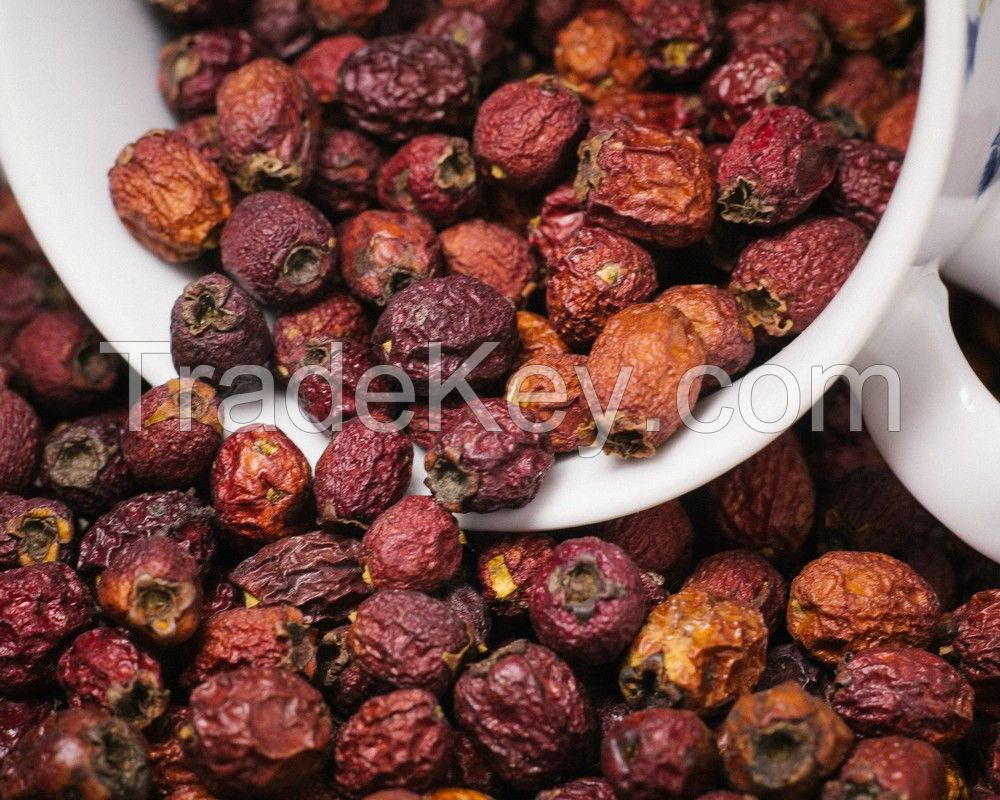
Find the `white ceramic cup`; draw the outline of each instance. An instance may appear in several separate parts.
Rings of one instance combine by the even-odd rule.
[[[903,432],[877,437],[894,467],[936,514],[981,550],[1000,556],[1000,546],[990,539],[1000,493],[991,492],[997,473],[979,453],[1000,435],[996,406],[982,399],[973,411],[966,407],[968,435],[951,436],[947,466],[938,451],[915,452],[927,437],[943,439],[957,424],[946,400],[958,392],[983,394],[956,353],[946,322],[906,313],[909,303],[934,301],[935,269],[915,270],[909,266],[950,256],[980,211],[975,189],[1000,121],[1000,95],[991,84],[1000,64],[1000,21],[986,12],[974,70],[967,78],[967,41],[980,16],[979,1],[929,0],[923,85],[913,137],[895,195],[861,262],[841,292],[814,324],[767,363],[697,405],[697,418],[729,422],[679,431],[651,460],[625,462],[607,456],[560,458],[535,500],[525,508],[486,515],[466,515],[461,524],[473,530],[543,530],[586,524],[646,508],[696,488],[752,455],[812,407],[832,379],[859,357],[861,364],[889,360],[918,388],[903,387]],[[152,128],[175,125],[156,88],[157,51],[165,36],[138,0],[0,0],[0,157],[38,239],[73,296],[111,342],[169,341],[169,310],[196,268],[170,266],[144,250],[122,227],[108,200],[106,174],[122,146]],[[284,403],[276,403],[274,417],[314,462],[327,441],[325,435],[293,428]],[[145,357],[139,369],[155,385],[175,376],[169,356]],[[917,336],[941,339],[940,353],[893,347],[894,342]],[[910,394],[933,396],[933,408],[910,413]],[[865,393],[871,419],[877,419],[877,406],[871,380]],[[424,492],[418,454],[411,491]],[[962,488],[962,514],[950,506]],[[740,402],[753,405],[753,414],[740,414]],[[815,380],[816,368],[826,368],[826,381]]]

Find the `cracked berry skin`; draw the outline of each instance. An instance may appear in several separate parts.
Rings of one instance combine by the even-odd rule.
[[[683,584],[684,588],[696,588],[708,591],[758,609],[772,632],[776,632],[779,624],[783,620],[786,607],[787,586],[780,572],[766,559],[757,552],[749,550],[728,550],[711,555],[699,562]]]
[[[654,507],[602,523],[599,537],[622,548],[641,570],[655,572],[662,575],[668,584],[674,584],[688,572],[692,557],[694,544],[694,528],[688,515],[679,501],[671,500]]]
[[[53,705],[51,701],[34,699],[21,701],[0,696],[0,765],[24,735],[44,720],[53,710]]]
[[[911,800],[934,800],[948,796],[947,764],[936,748],[924,742],[899,736],[865,739],[859,742],[837,776],[823,787],[822,800],[844,800],[865,795],[878,798],[905,797]]]
[[[869,236],[873,233],[885,211],[901,171],[902,157],[898,151],[859,139],[848,139],[838,144],[838,173],[826,191],[826,196],[834,212],[860,226]]]
[[[564,183],[549,192],[543,200],[538,215],[530,220],[527,236],[528,243],[540,254],[543,264],[547,264],[555,259],[560,249],[584,225],[584,209],[576,197],[575,190],[572,183]]]
[[[393,687],[422,689],[440,695],[451,685],[462,661],[472,643],[472,630],[465,620],[443,601],[413,590],[384,589],[377,592],[360,605],[346,639],[351,656],[361,669],[370,676]]]
[[[322,362],[332,345],[337,342],[349,342],[368,346],[371,330],[371,325],[361,304],[344,290],[337,290],[324,299],[312,305],[278,314],[274,324],[275,353],[274,358],[274,372],[279,379],[286,382],[302,366]]]
[[[381,789],[400,787],[420,792],[442,783],[447,779],[454,746],[454,735],[433,693],[418,689],[400,689],[368,700],[347,721],[339,732],[334,753],[336,780],[339,787],[353,798]]]
[[[628,13],[635,27],[639,45],[645,53],[650,67],[668,79],[677,81],[696,76],[704,70],[713,59],[721,42],[721,22],[714,3],[709,0],[650,0],[628,5],[638,6],[637,13]]]
[[[491,286],[517,308],[523,307],[536,288],[539,277],[539,267],[526,239],[503,225],[481,219],[472,219],[453,226],[441,232],[440,239],[448,274],[469,276]]]
[[[366,579],[376,588],[409,589],[430,592],[440,588],[456,576],[461,565],[464,537],[452,515],[442,508],[430,496],[405,496],[379,515],[362,537],[362,555]]]
[[[138,729],[145,728],[166,712],[170,693],[165,688],[159,664],[151,654],[139,648],[124,633],[112,628],[97,628],[80,634],[59,658],[57,673],[57,679],[68,700],[71,707],[97,707],[116,715]]]
[[[285,795],[318,775],[326,762],[333,739],[333,727],[328,710],[319,692],[298,675],[276,667],[246,667],[213,676],[196,688],[190,697],[190,720],[181,730],[181,739],[197,774],[211,790],[222,794],[261,799]]]
[[[327,446],[317,463],[314,488],[319,519],[323,524],[347,524],[365,528],[387,509],[402,498],[409,484],[412,472],[413,448],[410,438],[397,430],[381,431],[373,430],[359,417],[347,421]]]
[[[638,800],[659,800],[664,797],[679,800],[697,797],[710,788],[718,771],[718,755],[712,733],[695,713],[689,711],[660,708],[652,708],[627,715],[609,731],[601,746],[601,769],[617,796]]]
[[[554,781],[562,774],[572,771],[583,762],[590,750],[595,729],[595,721],[588,697],[568,666],[547,648],[524,640],[517,640],[497,650],[486,659],[470,666],[456,682],[454,694],[455,718],[484,756],[487,763],[503,781],[518,789],[530,790]]]
[[[957,670],[937,655],[914,648],[870,648],[846,655],[839,664],[830,697],[832,708],[861,736],[901,735],[923,740],[939,747],[955,744],[963,738],[973,722],[974,690]]]
[[[548,435],[530,430],[531,424],[519,425],[511,416],[505,400],[489,399],[481,403],[498,426],[498,430],[486,430],[470,407],[463,408],[449,426],[440,433],[425,456],[426,484],[437,501],[449,511],[486,513],[500,509],[522,507],[533,499],[554,460]]]
[[[795,106],[762,108],[740,127],[721,159],[718,168],[720,216],[728,222],[769,226],[787,222],[803,214],[834,178],[837,168],[836,140],[830,131],[804,110]]]
[[[42,498],[27,499],[13,494],[0,494],[0,569],[60,561],[73,565],[74,559],[75,520],[71,511],[59,501]]]
[[[477,576],[485,599],[492,613],[500,617],[512,617],[528,612],[530,590],[534,577],[547,561],[555,546],[555,542],[550,536],[539,534],[514,534],[505,537],[481,551],[477,563]]]
[[[221,240],[222,268],[257,301],[284,309],[319,299],[329,288],[334,278],[337,261],[337,240],[332,227],[319,210],[305,200],[284,192],[262,191],[248,197],[239,203],[223,230]]]
[[[400,369],[412,380],[418,395],[427,395],[433,382],[444,383],[468,362],[466,381],[476,390],[502,380],[510,369],[519,347],[515,312],[510,303],[494,288],[478,280],[460,274],[418,281],[394,295],[376,325],[371,340],[373,350],[384,363]],[[440,362],[433,364],[429,346],[440,343]],[[478,363],[473,358],[479,348],[492,347]]]
[[[97,601],[103,614],[114,622],[126,626],[149,643],[159,646],[175,645],[190,639],[198,629],[203,601],[202,586],[197,563],[183,546],[163,535],[135,540],[116,554],[101,574],[97,589]]]
[[[304,77],[309,84],[318,102],[322,104],[335,103],[338,99],[337,81],[340,67],[349,55],[366,44],[366,40],[358,35],[349,33],[321,39],[296,58],[294,65],[296,71]]]
[[[476,156],[493,179],[506,187],[522,190],[543,189],[558,181],[570,167],[573,152],[585,127],[586,116],[581,100],[563,81],[552,75],[537,75],[527,80],[505,84],[491,94],[480,107],[473,134],[473,143]]]
[[[143,737],[123,720],[102,709],[90,708],[73,708],[53,713],[25,735],[4,762],[0,780],[0,792],[6,800],[59,800],[70,797],[86,800],[145,800],[151,787],[147,745]]]
[[[518,369],[508,380],[505,397],[509,403],[520,408],[528,420],[546,425],[551,447],[554,453],[570,452],[593,443],[593,419],[584,394],[577,370],[586,367],[586,356],[570,354],[544,354],[518,365]],[[558,414],[562,415],[561,422],[553,417]]]
[[[383,155],[371,141],[355,131],[337,128],[325,128],[321,134],[316,167],[307,191],[308,198],[333,220],[361,212],[377,204],[377,178],[383,162]]]
[[[453,130],[464,126],[470,119],[475,106],[480,71],[466,48],[452,40],[419,34],[401,34],[375,39],[349,56],[340,68],[338,94],[352,125],[361,131],[392,142],[400,142],[433,130]]]
[[[572,663],[599,664],[611,662],[627,647],[641,626],[646,614],[646,604],[641,590],[639,570],[625,552],[617,546],[594,537],[583,537],[562,542],[554,548],[549,558],[535,576],[530,591],[530,619],[538,641]]]
[[[898,78],[882,60],[868,53],[856,53],[848,56],[841,61],[834,76],[814,105],[818,118],[831,120],[845,137],[868,138],[884,113],[899,99],[901,92]]]
[[[42,428],[36,412],[22,397],[13,391],[5,388],[0,388],[0,435],[7,444],[0,456],[0,489],[7,492],[19,492],[27,488],[33,478],[42,447]]]
[[[89,591],[69,567],[59,562],[21,567],[0,572],[0,595],[3,599],[0,609],[0,691],[9,695],[20,695],[43,687],[54,678],[57,657],[63,644],[72,636],[90,623],[93,616],[93,600]]]

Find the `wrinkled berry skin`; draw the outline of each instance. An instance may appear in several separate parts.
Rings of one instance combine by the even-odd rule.
[[[344,281],[355,296],[377,306],[384,306],[393,295],[416,281],[436,276],[441,270],[440,244],[432,226],[417,213],[374,210],[367,210],[347,221],[340,229],[342,250],[340,268]]]
[[[868,50],[906,30],[916,17],[918,5],[909,0],[875,0],[869,3],[858,0],[808,0],[807,5],[815,10],[822,18],[837,43],[850,50]]]
[[[763,334],[774,337],[798,334],[814,321],[847,280],[867,246],[867,238],[863,229],[846,219],[831,217],[817,217],[797,224],[775,235],[754,241],[744,249],[731,276],[729,288],[736,296],[750,323]]]
[[[700,589],[685,589],[670,597],[652,610],[624,659],[619,675],[619,685],[625,698],[633,705],[654,704],[688,709],[704,714],[719,710],[741,695],[749,693],[756,684],[763,670],[768,634],[763,617],[756,609]]]
[[[219,136],[217,115],[212,114],[206,114],[191,119],[177,128],[177,132],[181,134],[208,161],[221,169],[223,161]]]
[[[24,735],[44,720],[53,710],[51,702],[34,700],[20,701],[0,697],[0,765]]]
[[[317,34],[315,22],[308,7],[308,0],[252,0],[249,24],[251,32],[264,50],[281,59],[292,59],[312,44]]]
[[[757,552],[746,550],[731,550],[714,554],[702,560],[684,582],[684,588],[695,588],[708,591],[758,609],[771,631],[775,631],[783,618],[786,606],[787,587],[783,577],[773,565]]]
[[[486,513],[500,509],[522,507],[533,499],[554,460],[552,449],[547,434],[526,430],[511,417],[505,401],[490,399],[482,404],[495,421],[498,430],[486,430],[469,407],[463,409],[448,428],[441,432],[425,456],[426,484],[437,501],[449,511]]]
[[[314,682],[321,690],[334,713],[345,718],[354,713],[366,699],[386,688],[360,668],[351,655],[345,639],[351,625],[343,625],[328,632],[320,639],[317,651],[317,674]]]
[[[464,620],[471,631],[475,648],[480,653],[485,653],[488,649],[488,642],[492,629],[493,621],[482,593],[478,591],[470,584],[457,580],[445,586],[441,597],[451,610]]]
[[[551,782],[561,774],[571,770],[587,756],[595,724],[588,698],[569,667],[547,648],[520,639],[494,652],[490,657],[469,667],[456,683],[454,694],[456,720],[482,752],[491,768],[508,784],[521,789],[530,789]]]
[[[530,589],[535,576],[551,555],[556,543],[549,536],[537,534],[516,534],[501,539],[481,552],[477,564],[477,574],[484,598],[493,614],[502,617],[517,616],[528,611]]]
[[[646,2],[625,4],[635,6],[638,13],[630,12],[639,44],[645,53],[650,66],[668,79],[679,80],[693,77],[704,70],[714,57],[720,43],[721,23],[714,3],[709,0],[650,0]]]
[[[335,342],[346,342],[367,345],[371,331],[371,326],[360,303],[347,293],[341,290],[314,304],[301,309],[280,313],[275,320],[274,327],[275,352],[274,357],[274,372],[280,380],[287,381],[299,367],[323,362]]]
[[[0,569],[59,561],[73,565],[74,518],[69,509],[58,501],[40,498],[27,499],[11,494],[0,494]]]
[[[421,791],[440,784],[446,779],[454,745],[453,733],[433,694],[419,689],[402,689],[369,699],[345,724],[338,735],[334,756],[336,779],[339,787],[353,798],[384,788],[401,787]]]
[[[390,0],[307,0],[310,11],[320,31],[336,33],[344,29],[361,30],[367,27],[387,9]]]
[[[232,197],[228,181],[219,166],[208,160],[183,134],[155,129],[122,150],[109,174],[109,187],[115,210],[128,231],[145,247],[170,263],[194,261],[207,250],[217,246],[219,229],[231,213]]]
[[[570,350],[546,317],[536,313],[520,309],[516,314],[517,326],[520,342],[520,348],[516,365],[526,363],[537,356],[567,354]]]
[[[517,353],[518,341],[515,312],[510,303],[492,287],[478,280],[460,275],[451,275],[416,282],[394,295],[387,305],[372,334],[372,348],[384,363],[399,368],[410,377],[418,394],[428,394],[431,381],[439,383],[446,381],[468,361],[470,368],[464,379],[474,388],[482,388],[500,380],[507,374]],[[433,364],[429,345],[440,343],[440,361]],[[492,347],[473,367],[475,352],[485,346]]]
[[[474,278],[492,287],[517,308],[524,305],[536,287],[539,276],[539,269],[528,243],[523,237],[501,224],[474,218],[441,231],[440,240],[448,274]]]
[[[235,536],[254,542],[269,542],[300,531],[304,525],[309,508],[311,472],[308,462],[297,446],[281,430],[261,424],[252,424],[241,429],[226,439],[217,453],[211,472],[211,487],[214,507],[220,525]]]
[[[326,344],[314,344],[307,352],[308,361],[302,366],[316,369],[315,373],[307,374],[299,385],[298,402],[305,416],[322,429],[336,428],[338,421],[358,415],[360,411],[357,393],[369,370],[376,368],[376,363],[368,347],[350,341]],[[379,376],[367,383],[367,391],[373,393],[387,392],[393,388],[394,381],[386,376]],[[364,415],[379,418],[386,408],[384,403],[370,403]],[[340,381],[340,393],[336,397],[330,381]]]
[[[81,573],[89,575],[104,569],[130,542],[153,536],[167,536],[182,545],[195,559],[203,570],[207,570],[215,549],[212,509],[204,506],[193,495],[177,491],[163,491],[141,494],[120,502],[94,521],[81,539],[78,566]]]
[[[378,191],[380,203],[384,209],[416,212],[422,215],[438,228],[445,227],[471,215],[478,204],[480,192],[476,174],[476,165],[468,142],[464,139],[443,134],[426,134],[412,139],[401,147],[384,165],[379,176]]]
[[[945,746],[956,743],[964,737],[972,723],[974,699],[973,689],[955,668],[934,654],[912,648],[891,649],[871,648],[856,652],[843,659],[838,667],[830,699],[833,709],[862,736],[902,735],[924,740],[936,746]]]
[[[26,488],[34,475],[42,445],[42,429],[37,415],[30,405],[18,394],[8,389],[0,388],[0,436],[7,444],[0,455],[0,489],[9,492],[19,492]]]
[[[409,483],[412,471],[413,451],[409,437],[397,431],[382,432],[370,429],[359,417],[346,421],[340,432],[336,433],[317,463],[314,489],[319,519],[326,524],[340,523],[367,527],[376,517],[402,498]]]
[[[428,496],[406,496],[378,516],[362,538],[362,555],[366,578],[375,588],[410,589],[429,592],[436,590],[456,576],[461,564],[463,537],[454,518]]]
[[[825,697],[829,682],[827,673],[821,670],[820,666],[806,655],[802,648],[793,643],[777,645],[769,649],[764,671],[756,687],[757,692],[773,688],[783,683],[792,682],[812,695],[821,698]]]
[[[0,572],[0,650],[0,689],[4,694],[17,695],[35,690],[47,684],[54,676],[56,660],[62,645],[68,638],[90,623],[93,616],[93,600],[88,590],[69,567],[61,563],[47,563],[12,569]]]
[[[530,221],[527,237],[529,243],[541,256],[543,263],[551,263],[555,258],[559,250],[580,228],[584,223],[584,210],[577,198],[572,183],[566,183],[555,188],[546,195],[537,216]]]
[[[307,81],[292,68],[273,58],[259,58],[229,74],[220,85],[216,97],[219,130],[226,171],[241,190],[249,194],[267,188],[296,189],[306,185],[314,169],[320,124],[318,106]]]
[[[556,546],[547,562],[536,574],[530,592],[530,620],[539,642],[573,663],[598,664],[611,662],[625,649],[641,626],[646,613],[646,606],[640,587],[640,571],[621,548],[592,536],[564,541]]]
[[[350,54],[364,46],[366,42],[365,38],[352,34],[343,34],[322,39],[313,45],[295,60],[294,67],[308,82],[318,102],[322,104],[329,104],[337,101],[337,80],[340,68],[344,61]]]
[[[451,39],[467,48],[474,62],[482,68],[501,56],[504,50],[504,43],[502,32],[492,25],[480,14],[468,9],[444,9],[427,15],[417,28],[418,33]]]
[[[450,686],[466,652],[472,643],[472,631],[465,621],[444,602],[412,590],[385,589],[379,591],[360,605],[346,639],[352,658],[370,676],[397,688],[417,688],[440,694]]]
[[[59,800],[70,797],[82,800],[143,800],[148,796],[150,781],[147,745],[142,736],[121,719],[101,709],[75,708],[53,713],[26,734],[5,761],[0,779],[0,794],[7,800]]]
[[[260,302],[285,308],[317,299],[330,287],[337,262],[337,239],[330,224],[315,207],[306,201],[284,192],[264,191],[245,198],[237,207],[224,228],[221,239],[222,266],[252,297]]]
[[[256,54],[256,43],[247,31],[236,28],[219,28],[196,32],[167,43],[160,52],[159,88],[170,109],[180,118],[186,119],[215,111],[215,93],[225,76],[249,62]]]
[[[573,152],[584,129],[586,116],[582,103],[575,93],[559,79],[550,75],[537,75],[527,80],[509,83],[496,90],[483,103],[476,118],[473,141],[476,156],[493,179],[512,189],[531,190],[549,187],[560,178],[569,166]]]
[[[362,131],[392,142],[400,142],[433,130],[450,130],[463,126],[469,119],[475,104],[480,72],[466,49],[452,40],[417,34],[407,34],[383,37],[372,41],[349,56],[340,68],[338,94],[352,125]]]
[[[153,488],[189,488],[209,467],[221,440],[222,427],[218,415],[218,401],[215,390],[208,383],[186,379],[175,379],[147,391],[130,411],[129,428],[122,436],[122,451],[127,464],[140,484]]]
[[[869,236],[873,233],[888,204],[902,167],[902,157],[898,151],[858,139],[849,139],[838,144],[838,171],[826,194],[831,207],[837,215],[848,219],[863,228]]]
[[[655,572],[663,576],[667,584],[673,584],[689,571],[694,543],[694,530],[690,519],[679,501],[672,500],[639,512],[602,523],[600,534],[601,538],[615,544],[624,550],[641,570]]]
[[[328,756],[333,736],[333,725],[320,693],[299,676],[279,668],[248,667],[214,676],[192,691],[190,702],[190,721],[181,731],[182,741],[199,777],[213,790],[223,794],[260,799],[285,795],[318,775]]]
[[[760,796],[796,797],[813,795],[822,780],[835,771],[848,755],[854,740],[852,731],[827,704],[807,693],[793,682],[787,682],[769,690],[739,698],[729,712],[718,734],[718,742],[728,783],[738,790]]]
[[[872,552],[832,551],[807,564],[791,583],[787,619],[788,632],[815,658],[826,664],[835,664],[844,654],[871,647],[926,647],[932,639],[939,615],[939,602],[930,586],[905,564],[885,554]]]
[[[102,612],[112,621],[126,626],[151,644],[163,646],[176,645],[192,637],[199,626],[203,597],[197,562],[180,544],[165,536],[154,536],[137,540],[116,554],[101,574],[97,592],[97,600]]]
[[[704,105],[698,96],[676,93],[652,91],[634,91],[613,89],[603,94],[588,110],[591,135],[619,126],[619,116],[634,125],[664,129],[669,131],[688,130],[700,134],[705,124]]]
[[[640,88],[648,82],[649,76],[645,60],[638,48],[629,21],[619,12],[611,9],[595,8],[584,11],[572,19],[557,35],[553,58],[556,71],[572,87],[589,101],[595,101],[606,92],[615,88],[633,89]]]
[[[296,607],[309,625],[342,622],[371,590],[363,580],[360,562],[360,542],[321,532],[312,532],[303,535],[291,536],[265,546],[236,566],[230,574],[230,581],[245,593],[247,605],[262,604],[268,606],[283,604]]]
[[[383,161],[380,151],[372,142],[356,132],[346,129],[335,129],[328,128],[321,133],[316,167],[308,189],[308,198],[329,216],[334,219],[362,212],[377,203],[377,177]]]
[[[583,142],[579,149],[580,161],[575,183],[576,197],[586,205],[586,221],[626,236],[670,248],[687,246],[703,238],[710,228],[714,216],[715,192],[710,163],[703,145],[695,135],[686,131],[673,132],[623,122],[619,127],[600,132]]]
[[[723,155],[718,167],[720,215],[725,221],[755,225],[776,225],[799,217],[832,181],[837,169],[836,143],[830,131],[801,108],[789,106],[762,109],[754,114],[737,132],[732,142]]]
[[[586,356],[569,354],[544,354],[518,366],[519,370],[509,378],[506,393],[507,402],[520,408],[528,420],[546,425],[551,446],[554,453],[572,452],[593,442],[593,420],[576,370],[584,368],[587,361]],[[557,420],[552,418],[561,413],[562,419],[553,427]]]
[[[98,707],[126,720],[129,724],[137,728],[145,728],[167,710],[169,692],[165,690],[159,664],[152,655],[136,647],[128,637],[113,628],[98,628],[80,634],[58,660],[57,678],[72,707]]]
[[[881,798],[890,797],[905,797],[911,800],[934,800],[947,797],[947,768],[943,757],[930,745],[924,742],[899,736],[862,740],[856,747],[836,778],[824,786],[821,800],[845,800],[864,795]]]
[[[899,80],[879,58],[867,53],[859,53],[848,56],[839,65],[838,71],[816,102],[815,107],[818,118],[831,120],[845,137],[868,138],[881,117],[900,97]]]
[[[995,635],[997,621],[1000,617],[1000,590],[987,589],[973,594],[966,603],[955,610],[953,617],[954,636],[951,645],[958,657],[960,669],[975,689],[977,708],[994,717],[1000,716],[1000,644]]]
[[[116,383],[120,361],[117,354],[100,352],[101,335],[81,313],[73,311],[43,311],[21,328],[10,346],[10,359],[15,371],[15,381],[23,386],[37,405],[63,413],[77,411],[93,405],[109,394]]]
[[[614,794],[610,784],[602,778],[581,778],[541,792],[536,796],[536,800],[614,800]]]
[[[726,32],[734,48],[779,46],[789,54],[795,78],[813,79],[830,55],[830,43],[821,25],[815,15],[805,8],[779,2],[749,2],[739,6],[726,15],[724,22]]]
[[[601,746],[601,770],[613,787],[616,797],[627,797],[636,800],[657,800],[664,798],[683,800],[696,797],[710,788],[718,769],[718,754],[711,732],[695,713],[688,711],[663,708],[654,708],[629,714],[610,730]]]

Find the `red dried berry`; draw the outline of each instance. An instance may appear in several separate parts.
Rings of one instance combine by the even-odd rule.
[[[315,683],[321,690],[334,713],[340,716],[347,717],[354,713],[366,699],[385,689],[376,678],[370,676],[360,668],[354,660],[346,643],[346,639],[350,626],[344,625],[328,632],[320,639],[317,651],[317,672]]]
[[[492,630],[492,619],[483,595],[469,584],[462,582],[454,582],[445,588],[444,593],[441,597],[449,608],[465,621],[473,636],[473,642],[478,652],[483,653],[489,648],[487,644]]]
[[[352,34],[343,34],[322,39],[297,57],[294,63],[295,70],[303,76],[310,86],[318,102],[328,104],[336,102],[338,98],[338,90],[337,83],[340,67],[349,55],[364,46],[366,42],[365,38]]]
[[[41,425],[35,412],[27,402],[14,392],[0,387],[0,435],[7,444],[0,459],[0,489],[9,492],[18,492],[26,488],[32,480],[42,447],[42,434]]]
[[[309,199],[333,219],[361,212],[377,203],[377,177],[383,161],[381,152],[372,142],[356,132],[345,129],[327,128],[321,133],[316,166],[308,191]]]
[[[813,79],[830,55],[830,43],[819,21],[813,13],[799,5],[780,2],[749,2],[739,6],[726,15],[724,22],[726,32],[734,48],[779,46],[787,51],[795,79]]]
[[[72,564],[74,560],[72,543],[74,538],[74,518],[69,509],[60,502],[41,498],[27,499],[11,494],[0,494],[0,569],[59,561]]]
[[[905,797],[911,800],[936,800],[947,797],[947,768],[943,757],[930,745],[922,741],[896,736],[862,740],[841,769],[836,779],[828,782],[823,789],[822,800],[847,800],[865,793],[875,797]]]
[[[480,14],[468,9],[461,8],[443,9],[430,14],[416,27],[418,33],[450,39],[466,48],[474,62],[482,67],[494,61],[504,52],[504,40],[501,31],[491,24]]]
[[[958,658],[958,663],[963,673],[975,689],[977,708],[994,717],[1000,715],[1000,644],[995,635],[997,621],[1000,617],[1000,590],[988,589],[974,593],[966,603],[955,610],[952,619],[955,634],[950,644]]]
[[[875,140],[877,144],[894,149],[900,152],[906,152],[914,123],[917,106],[917,93],[906,94],[887,110],[879,120],[875,133]]]
[[[610,783],[601,778],[581,778],[541,792],[536,796],[536,800],[614,800],[615,796]]]
[[[714,3],[710,0],[646,0],[626,5],[638,6],[638,13],[629,12],[640,45],[645,52],[649,65],[669,79],[684,79],[698,74],[711,62],[720,43],[721,23]]]
[[[550,444],[554,453],[570,452],[592,444],[594,436],[593,418],[577,371],[585,368],[587,360],[586,356],[567,354],[542,354],[520,365],[518,370],[508,380],[506,395],[507,402],[520,408],[528,420],[542,425],[548,433]]]
[[[781,573],[768,561],[758,553],[750,550],[732,550],[717,553],[702,560],[684,582],[683,588],[695,588],[709,591],[758,609],[772,632],[777,630],[778,625],[783,619],[786,606],[787,587]]]
[[[557,33],[553,58],[556,71],[567,83],[589,101],[595,101],[606,92],[616,88],[632,89],[641,87],[650,81],[645,58],[639,50],[632,27],[626,17],[617,10],[604,8],[585,9]]]
[[[549,536],[529,534],[507,536],[481,552],[479,556],[477,574],[484,598],[494,614],[503,617],[515,616],[527,612],[531,585],[537,572],[547,561],[556,543]]]
[[[908,29],[917,15],[919,5],[909,0],[871,0],[867,2],[860,0],[808,0],[808,5],[820,15],[838,44],[852,50],[868,50],[885,41],[896,37]]]
[[[584,223],[584,210],[577,198],[572,184],[561,184],[546,195],[538,214],[529,224],[527,239],[529,243],[541,256],[544,263],[552,262],[561,247],[569,240]]]
[[[216,93],[225,76],[251,61],[257,54],[257,47],[253,38],[247,31],[236,28],[219,28],[194,32],[164,45],[160,52],[159,88],[168,105],[175,114],[183,119],[214,112]]]
[[[342,420],[358,415],[366,417],[381,418],[386,412],[386,404],[379,402],[367,403],[363,411],[359,391],[364,386],[366,393],[377,394],[390,391],[394,385],[394,381],[384,374],[371,378],[370,371],[377,367],[369,348],[352,342],[336,342],[328,344],[314,344],[307,351],[301,365],[309,371],[299,385],[298,402],[306,417],[323,430],[337,428]]]
[[[312,15],[318,27],[324,32],[337,32],[347,28],[355,30],[363,29],[376,20],[388,7],[390,0],[307,0]]]
[[[837,72],[815,104],[815,110],[818,118],[831,120],[845,137],[868,137],[881,117],[896,101],[900,95],[899,78],[878,58],[865,52],[848,56],[839,63]]]
[[[342,291],[336,291],[324,300],[302,309],[280,313],[275,319],[274,328],[275,351],[274,370],[279,379],[286,381],[302,366],[322,363],[335,342],[349,342],[367,345],[372,327],[361,305],[350,295]]]
[[[654,572],[663,576],[667,584],[675,584],[688,570],[693,553],[694,531],[690,519],[679,501],[673,500],[621,518],[610,520],[601,525],[600,537],[623,549],[641,570]]]
[[[35,700],[17,701],[0,696],[0,765],[4,761],[25,734],[44,720],[53,710],[51,701],[43,700]]]
[[[756,686],[756,691],[768,690],[786,682],[793,682],[808,693],[821,698],[825,697],[829,681],[827,675],[816,662],[812,661],[798,645],[791,643],[778,645],[769,649],[764,670]]]
[[[217,116],[213,114],[206,114],[194,118],[181,125],[177,130],[201,155],[205,160],[215,165],[221,169],[224,158],[221,149],[221,141],[219,137]]]
[[[704,108],[700,98],[696,95],[648,91],[634,91],[613,89],[601,95],[588,110],[590,121],[590,131],[592,135],[605,130],[613,130],[624,120],[633,125],[676,131],[684,129],[701,134],[704,122]]]
[[[308,7],[308,0],[252,0],[249,23],[251,31],[264,50],[281,59],[293,58],[307,48],[314,40],[317,34],[315,22]]]
[[[874,232],[888,204],[902,168],[902,157],[898,151],[858,139],[848,139],[838,144],[838,171],[834,180],[827,189],[827,198],[833,210],[837,215],[847,218],[861,227],[870,235]]]
[[[539,269],[528,243],[524,238],[503,225],[479,219],[473,219],[453,226],[441,232],[440,240],[448,274],[474,278],[492,287],[516,307],[524,306],[535,289],[539,275]]]
[[[438,0],[442,7],[453,9],[459,8],[471,10],[481,15],[492,25],[502,30],[510,28],[519,18],[527,5],[526,0]]]

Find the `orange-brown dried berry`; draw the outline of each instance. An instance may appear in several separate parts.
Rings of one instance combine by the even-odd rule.
[[[558,33],[553,56],[556,72],[587,100],[593,101],[612,88],[640,88],[650,80],[646,61],[639,49],[627,18],[618,11],[608,8],[593,8],[582,12]]]

